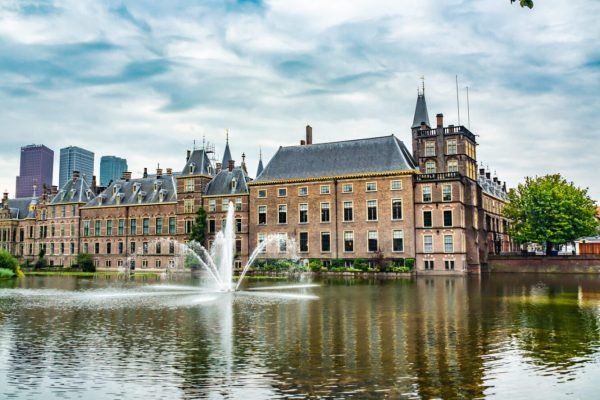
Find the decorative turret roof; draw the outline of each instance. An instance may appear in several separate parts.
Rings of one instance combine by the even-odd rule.
[[[262,149],[260,149],[259,156],[259,161],[256,176],[258,178],[262,172],[264,168],[263,166],[262,157]]]
[[[424,90],[423,88],[423,92],[418,94],[415,111],[413,121],[412,128],[416,128],[420,127],[422,122],[425,122],[428,127],[431,126],[429,120],[426,102],[425,97]]]
[[[232,160],[231,153],[229,147],[228,138],[228,134],[227,132],[226,145],[222,161],[222,168],[227,168],[228,165],[230,160]]]

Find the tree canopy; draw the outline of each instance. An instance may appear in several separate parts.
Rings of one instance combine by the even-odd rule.
[[[190,233],[189,238],[191,240],[193,240],[203,245],[205,240],[207,224],[207,214],[204,208],[200,207],[197,212],[195,222]]]
[[[558,174],[532,178],[526,177],[525,183],[519,184],[517,188],[511,189],[508,195],[508,202],[503,211],[505,216],[512,221],[510,229],[510,233],[514,239],[522,243],[532,242],[546,245],[548,255],[554,244],[562,244],[571,242],[578,238],[595,234],[599,223],[595,217],[596,204],[587,193],[587,189],[577,188],[572,182],[568,182]]]
[[[521,7],[527,7],[530,9],[532,9],[534,4],[533,5],[533,0],[519,0],[519,3]],[[511,3],[513,3],[517,0],[511,0]]]

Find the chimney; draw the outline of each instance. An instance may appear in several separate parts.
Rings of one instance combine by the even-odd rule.
[[[56,195],[58,192],[58,186],[56,185],[52,185],[51,188],[51,193],[52,195]]]
[[[94,192],[96,192],[97,183],[97,179],[95,175],[92,176],[91,190]]]
[[[6,190],[3,194],[3,196],[2,203],[5,208],[9,207],[8,206],[8,193]]]
[[[436,115],[437,125],[438,128],[443,127],[443,114],[441,113],[439,113]]]
[[[162,170],[163,172],[162,168],[157,168],[156,173],[156,177],[159,178],[162,176]]]
[[[191,151],[189,150],[187,150],[186,162],[188,161],[191,155]]]
[[[147,178],[148,177],[147,168],[148,167],[144,167],[143,176],[143,178]]]
[[[123,180],[128,181],[131,179],[132,173],[133,172],[126,171],[124,173],[123,171],[122,178]]]
[[[172,176],[172,168],[167,168],[166,171],[167,176]]]
[[[495,175],[493,178],[493,182],[497,184],[498,183],[498,179]]]
[[[491,174],[490,172],[486,172],[485,175],[487,179],[491,179]]]
[[[300,143],[300,145],[306,145],[306,141],[305,140],[301,140]]]
[[[484,168],[480,168],[479,171],[479,175],[484,176],[485,174],[485,170]]]
[[[306,128],[306,143],[307,145],[311,145],[312,143],[312,127],[309,125],[307,125]]]
[[[508,191],[506,189],[506,182],[507,181],[503,182],[502,187],[502,188],[504,192]]]
[[[235,166],[235,161],[233,160],[229,160],[228,164],[228,168],[229,172],[232,172]]]
[[[75,170],[73,171],[72,172],[72,179],[76,179],[80,177],[80,171],[76,170]]]
[[[221,163],[217,162],[216,165],[216,172],[217,174],[221,171],[222,165]]]

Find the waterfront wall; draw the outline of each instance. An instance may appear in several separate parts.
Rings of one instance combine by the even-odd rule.
[[[600,274],[600,256],[489,256],[487,270],[493,273],[587,273]]]

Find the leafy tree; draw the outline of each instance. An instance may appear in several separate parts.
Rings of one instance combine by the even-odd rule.
[[[84,272],[96,272],[96,268],[94,264],[93,259],[91,255],[86,253],[82,253],[77,256],[77,264],[81,269]]]
[[[8,252],[4,250],[0,250],[0,269],[5,269],[10,271],[18,278],[25,276],[20,270],[20,266],[17,259]]]
[[[45,256],[46,252],[45,249],[41,249],[39,252],[38,256],[38,260],[36,261],[34,265],[34,269],[39,270],[45,269],[48,265],[47,260],[46,262]]]
[[[534,5],[533,2],[533,0],[519,0],[519,3],[521,7],[527,7],[530,9],[532,9]],[[511,3],[513,3],[517,0],[511,0]]]
[[[512,221],[509,231],[513,238],[521,243],[526,242],[545,243],[548,256],[554,244],[563,244],[584,236],[593,235],[596,231],[598,223],[595,217],[596,203],[587,195],[587,189],[581,189],[568,182],[558,174],[541,176],[534,179],[527,177],[525,182],[509,192],[508,197],[509,203],[505,206],[503,211],[505,216]]]
[[[202,206],[197,210],[195,222],[190,233],[189,239],[197,242],[204,245],[206,235],[207,225],[207,215],[206,211]]]

